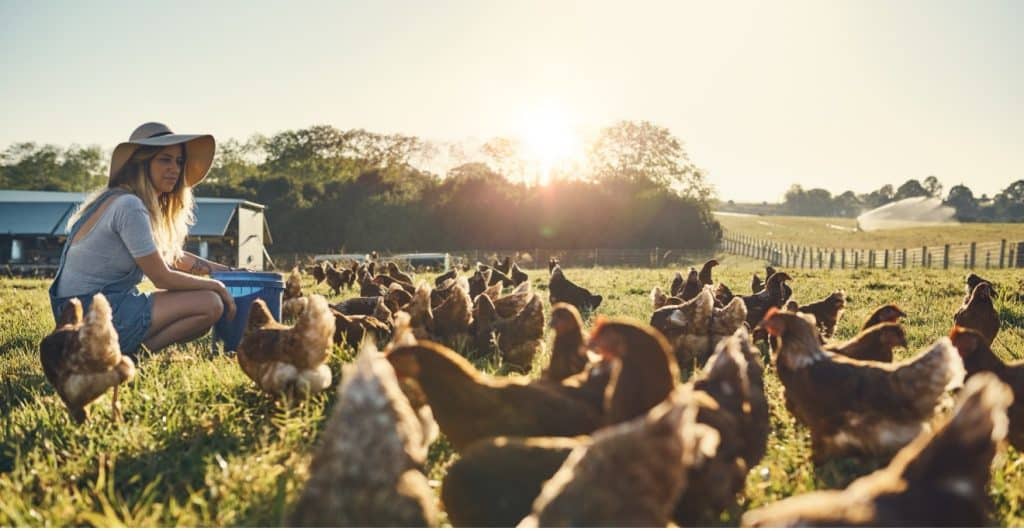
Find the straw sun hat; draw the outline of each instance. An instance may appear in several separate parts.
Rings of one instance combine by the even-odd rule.
[[[139,147],[144,146],[164,147],[180,144],[185,144],[186,161],[184,171],[185,182],[189,186],[194,186],[204,179],[212,164],[215,150],[215,141],[212,135],[206,134],[175,134],[164,124],[156,122],[148,122],[135,129],[130,136],[129,141],[120,143],[113,151],[109,176],[108,186],[113,186],[115,177]]]

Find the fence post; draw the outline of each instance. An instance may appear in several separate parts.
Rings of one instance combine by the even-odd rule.
[[[990,250],[986,250],[985,263],[985,268],[988,269],[990,268],[990,256],[991,252]]]
[[[889,250],[885,248],[884,253],[884,257],[883,268],[888,270],[889,266]]]
[[[1002,239],[1000,243],[999,264],[999,268],[1004,268],[1006,252],[1006,240]]]
[[[976,260],[976,242],[971,242],[970,247],[970,268],[973,269],[975,268]]]
[[[844,248],[842,249],[841,250],[841,269],[845,269],[846,263],[846,249]]]
[[[927,246],[922,246],[922,267],[930,267],[929,259],[930,259]]]
[[[950,244],[945,244],[943,252],[943,269],[948,269],[950,264]]]

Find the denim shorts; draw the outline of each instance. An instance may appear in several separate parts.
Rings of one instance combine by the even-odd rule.
[[[138,349],[150,328],[152,317],[153,304],[152,293],[141,293],[136,286],[129,291],[109,292],[103,292],[112,308],[112,319],[114,327],[118,335],[120,349],[123,354],[132,354]],[[51,308],[54,314],[55,321],[59,319],[60,311],[65,303],[73,297],[51,298]],[[92,301],[92,296],[78,296],[83,305],[83,312],[87,313]]]

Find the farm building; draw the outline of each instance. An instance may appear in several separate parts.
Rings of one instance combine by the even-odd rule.
[[[38,191],[0,190],[0,267],[17,274],[53,274],[59,262],[60,253],[67,234],[67,220],[87,196],[83,193]],[[239,199],[196,197],[196,224],[191,227],[186,243],[186,250],[200,256],[231,266],[262,270],[267,256],[265,244],[272,244],[262,205]]]

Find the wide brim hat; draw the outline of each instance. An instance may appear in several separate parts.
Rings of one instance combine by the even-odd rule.
[[[135,129],[127,142],[123,142],[117,145],[112,154],[108,186],[115,186],[114,179],[138,148],[143,146],[164,147],[180,144],[184,144],[186,157],[184,172],[185,183],[189,186],[194,186],[205,178],[212,164],[215,151],[215,141],[213,136],[208,134],[175,134],[164,123],[150,122],[142,125]]]

